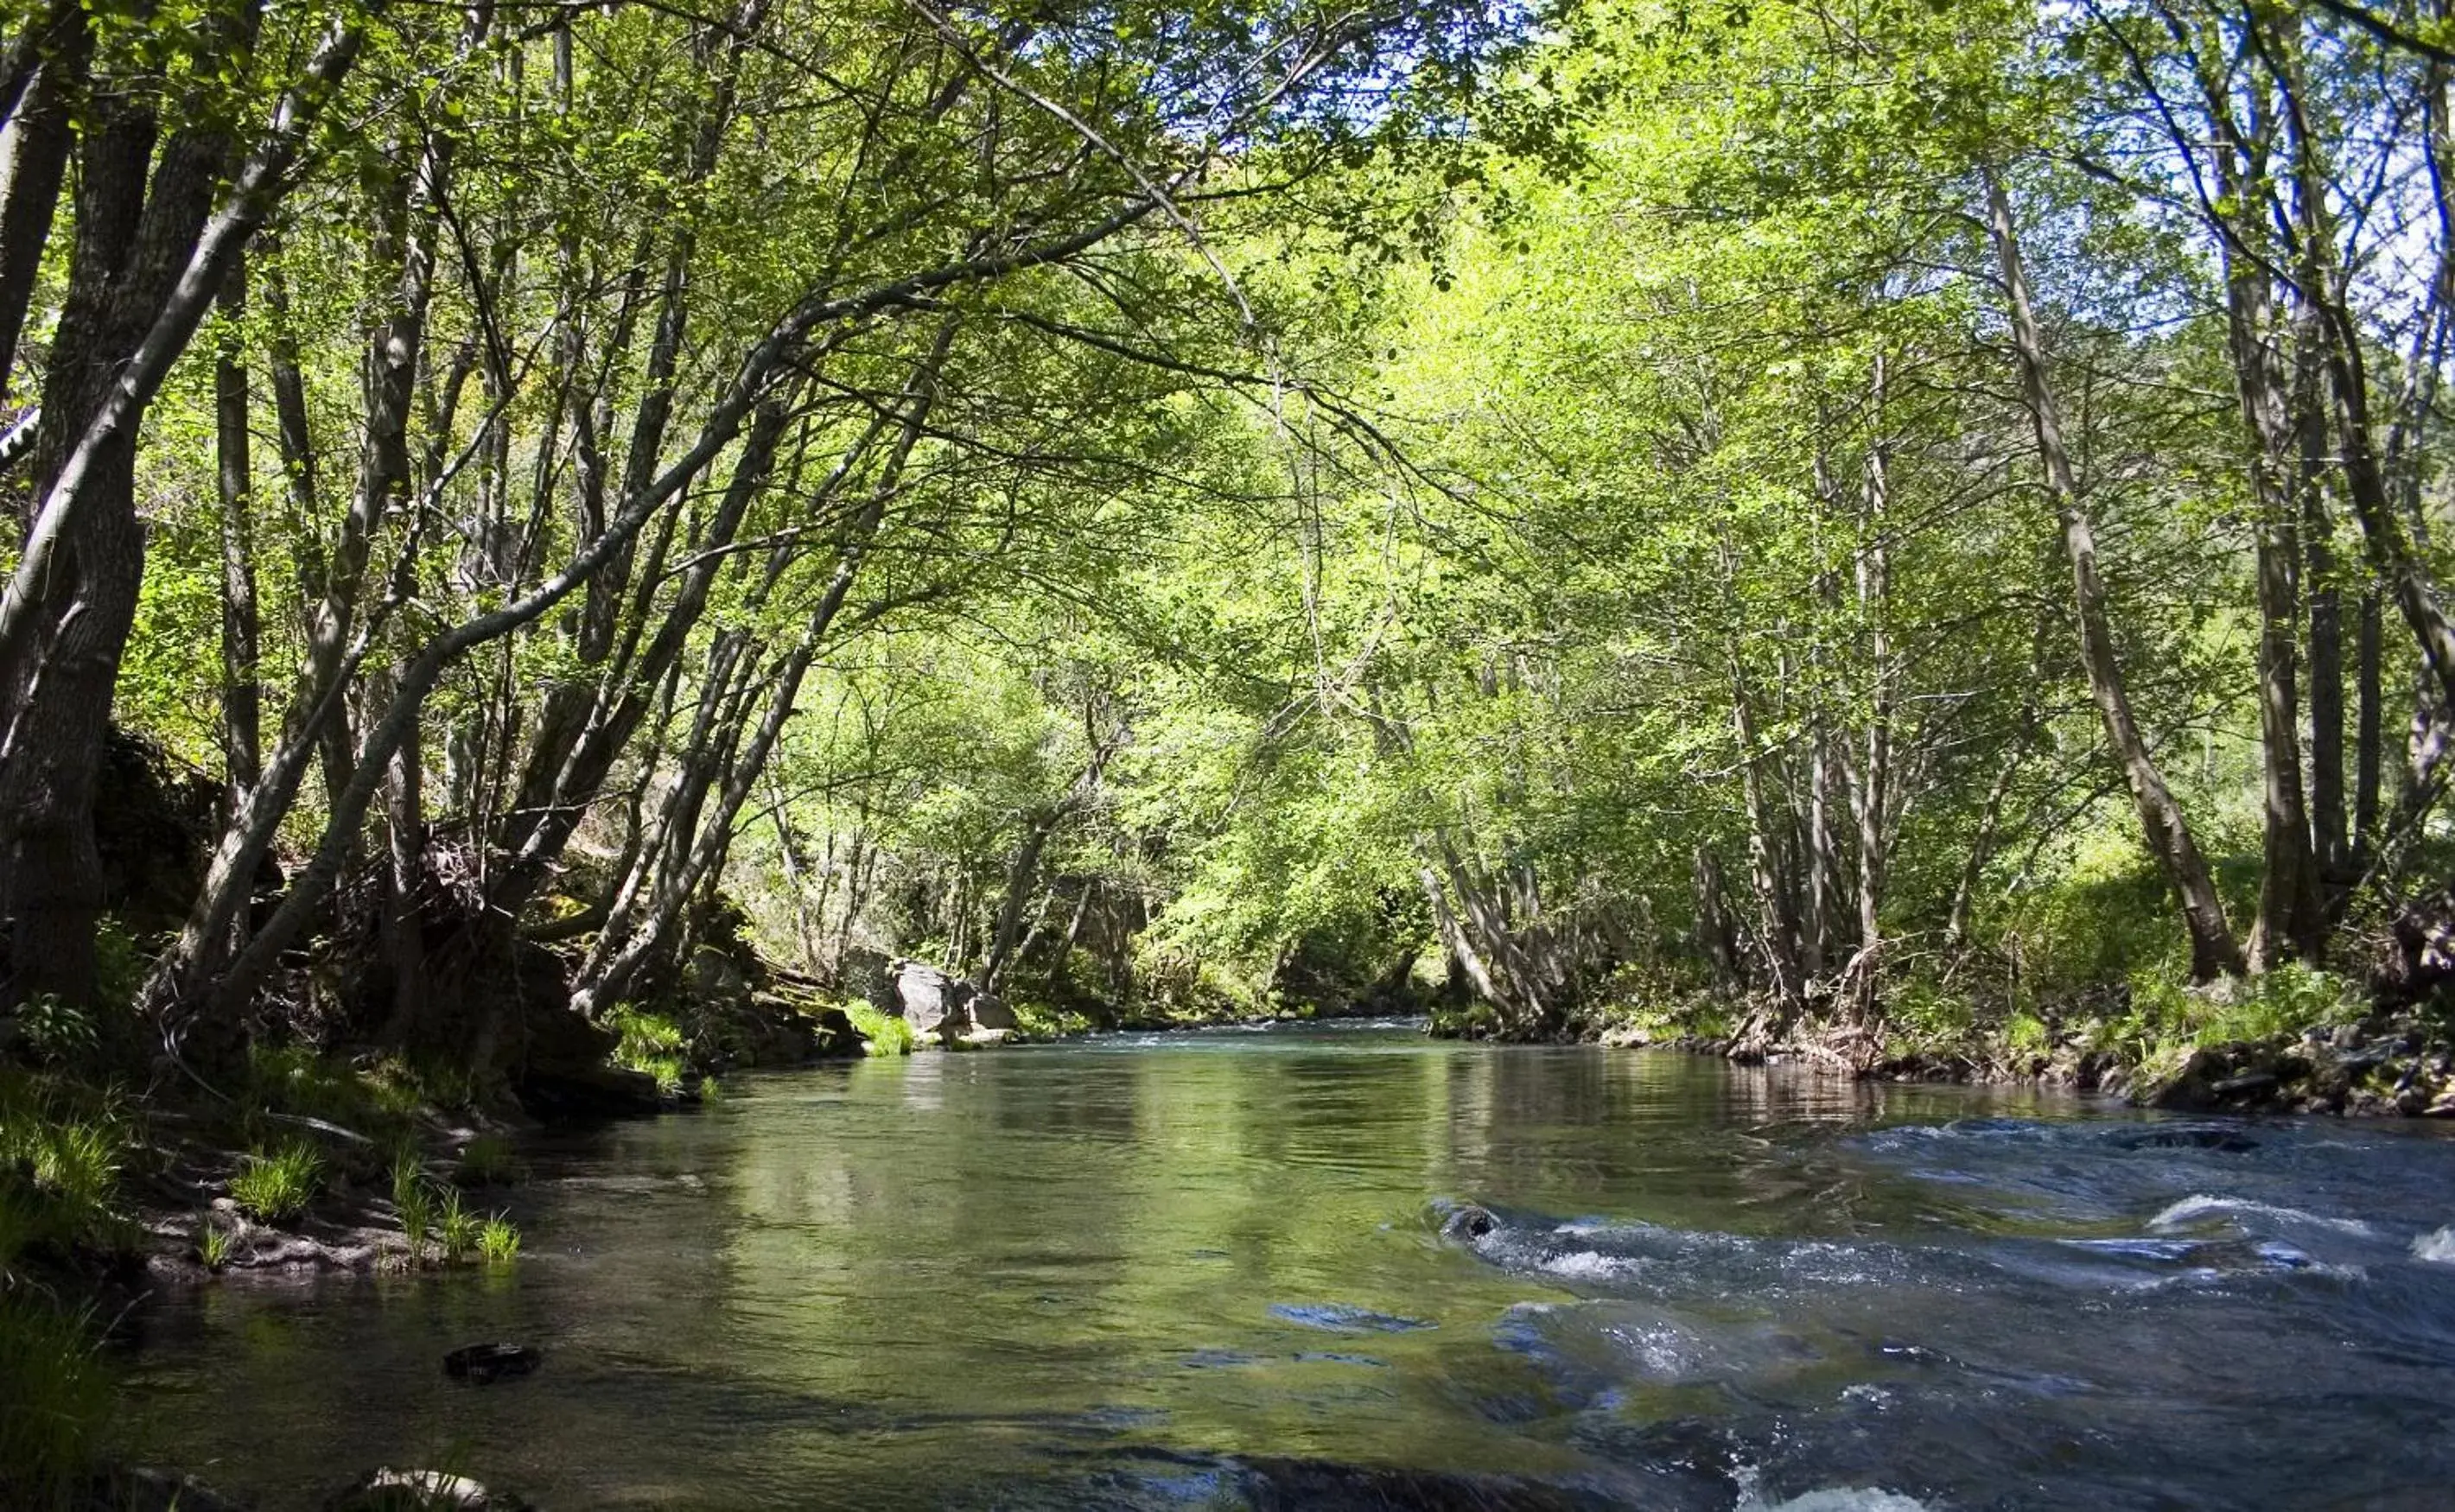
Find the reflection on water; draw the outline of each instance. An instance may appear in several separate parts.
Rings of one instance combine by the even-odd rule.
[[[301,1506],[377,1462],[445,1464],[562,1507],[1387,1504],[2011,1506],[2437,1505],[2455,1465],[2455,1271],[2431,1240],[2455,1220],[2455,1142],[2382,1129],[2146,1124],[2106,1108],[1952,1089],[1882,1088],[1667,1055],[1435,1044],[1395,1026],[1113,1038],[1059,1047],[866,1062],[747,1080],[718,1105],[536,1152],[538,1178],[512,1200],[530,1244],[517,1272],[220,1285],[157,1303],[139,1320],[134,1427],[152,1453],[274,1506]],[[490,1337],[542,1344],[538,1375],[479,1391],[442,1378],[445,1349]],[[1466,1202],[1490,1211],[1477,1234],[1443,1220]]]

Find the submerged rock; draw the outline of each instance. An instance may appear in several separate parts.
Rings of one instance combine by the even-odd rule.
[[[513,1494],[492,1490],[472,1479],[436,1470],[379,1468],[326,1501],[323,1512],[536,1512],[532,1504]]]
[[[1407,1509],[1410,1512],[1571,1512],[1624,1506],[1628,1502],[1600,1489],[1536,1482],[1511,1476],[1443,1472],[1350,1464],[1287,1458],[1251,1458],[1235,1462],[1248,1504],[1258,1508]]]
[[[2246,1153],[2260,1149],[2260,1143],[2234,1129],[2202,1125],[2152,1125],[2141,1133],[2121,1135],[2113,1141],[2120,1148],[2133,1151],[2152,1149],[2198,1149],[2227,1153]]]
[[[1471,1241],[1488,1236],[1498,1227],[1498,1220],[1486,1209],[1470,1204],[1459,1207],[1449,1215],[1441,1224],[1444,1236]]]
[[[528,1375],[536,1370],[541,1361],[542,1352],[533,1346],[500,1342],[490,1342],[465,1346],[452,1351],[443,1359],[446,1375],[477,1384],[486,1384],[497,1380]]]

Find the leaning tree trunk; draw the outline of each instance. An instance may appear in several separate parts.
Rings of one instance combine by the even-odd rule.
[[[2107,596],[2098,572],[2094,525],[2078,492],[2021,259],[2009,199],[1991,173],[1987,181],[1990,230],[2007,296],[2014,346],[2024,396],[2032,416],[2047,490],[2060,519],[2063,547],[2072,571],[2082,663],[2111,744],[2130,788],[2149,850],[2181,897],[2194,981],[2241,973],[2244,965],[2209,872],[2185,816],[2161,774],[2131,708],[2112,634]]]
[[[31,77],[24,84],[9,127],[9,157],[0,170],[0,401],[8,397],[23,328],[39,276],[43,252],[49,239],[72,144],[73,88],[87,71],[91,49],[84,6],[72,0],[55,0],[32,25],[37,30],[28,38]]]
[[[9,599],[15,632],[0,644],[0,683],[8,695],[7,729],[0,736],[0,914],[10,920],[10,977],[0,999],[22,1001],[44,996],[89,1003],[96,998],[95,929],[103,901],[101,864],[92,831],[94,786],[121,655],[135,615],[146,542],[134,500],[134,415],[94,436],[94,421],[114,411],[122,367],[147,339],[204,226],[224,146],[213,133],[184,130],[168,141],[148,183],[157,131],[151,107],[132,96],[98,99],[83,162],[81,208],[70,280],[45,383],[45,412],[37,441],[38,521]],[[74,511],[55,495],[74,489]]]

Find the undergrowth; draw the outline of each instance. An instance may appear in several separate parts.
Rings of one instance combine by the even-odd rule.
[[[608,1016],[607,1024],[619,1038],[612,1058],[617,1065],[654,1077],[660,1094],[669,1098],[680,1094],[687,1069],[686,1038],[680,1026],[670,1018],[631,1004],[619,1004]]]
[[[862,997],[844,1000],[842,1010],[866,1042],[866,1054],[875,1057],[908,1056],[918,1047],[918,1038],[908,1021],[900,1017],[887,1015]]]
[[[273,1151],[254,1151],[244,1158],[243,1168],[230,1179],[230,1195],[241,1212],[262,1222],[282,1222],[302,1214],[320,1189],[323,1177],[323,1159],[317,1150],[302,1141],[291,1141]]]

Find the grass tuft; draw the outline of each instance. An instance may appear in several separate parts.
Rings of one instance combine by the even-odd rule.
[[[231,1231],[216,1224],[210,1215],[200,1215],[197,1222],[196,1239],[196,1258],[210,1271],[218,1272],[226,1268],[235,1255],[235,1238]]]
[[[97,1356],[98,1332],[90,1312],[68,1313],[30,1291],[0,1292],[0,1501],[16,1506],[16,1495],[38,1501],[63,1493],[67,1482],[90,1469],[95,1441],[110,1415],[112,1384]]]
[[[521,1235],[500,1213],[486,1218],[477,1234],[477,1247],[480,1258],[489,1265],[504,1265],[514,1260],[520,1250]]]
[[[630,1004],[618,1005],[608,1017],[607,1023],[619,1038],[612,1058],[616,1065],[654,1077],[660,1094],[670,1098],[680,1094],[684,1084],[686,1066],[684,1032],[674,1020]]]
[[[392,1178],[393,1199],[397,1218],[401,1224],[410,1264],[414,1265],[421,1261],[434,1223],[434,1199],[420,1163],[413,1151],[404,1151],[396,1157]]]
[[[446,1188],[436,1217],[436,1228],[447,1262],[457,1263],[465,1260],[477,1249],[484,1223],[483,1216],[465,1207],[457,1189]]]
[[[901,1017],[887,1015],[862,998],[844,1000],[842,1007],[847,1018],[867,1042],[865,1053],[876,1058],[909,1055],[917,1048],[918,1039],[909,1022]]]
[[[230,1180],[230,1195],[242,1212],[264,1222],[280,1222],[300,1215],[314,1199],[322,1181],[323,1159],[312,1145],[294,1141],[270,1154],[259,1151],[248,1155],[244,1168]]]

